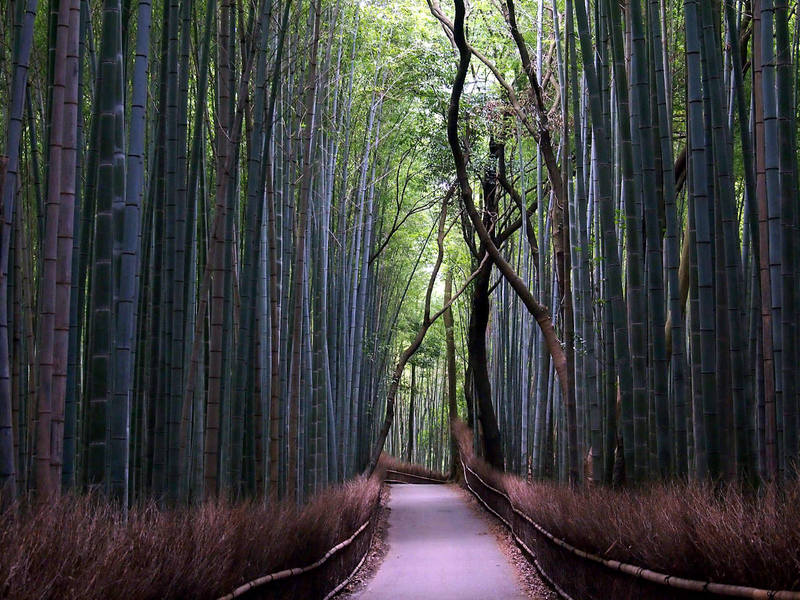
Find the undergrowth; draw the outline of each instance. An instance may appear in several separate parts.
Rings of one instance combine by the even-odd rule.
[[[53,502],[18,506],[16,515],[5,514],[0,521],[0,597],[12,599],[108,599],[217,598],[245,582],[282,569],[305,566],[321,558],[331,547],[349,537],[369,518],[376,503],[382,477],[358,478],[320,492],[300,509],[288,502],[209,502],[193,508],[162,509],[153,504],[132,508],[125,523],[120,510],[97,497],[65,496]]]
[[[786,484],[780,491],[767,487],[754,494],[732,485],[719,488],[693,483],[661,483],[642,488],[626,490],[597,487],[574,490],[567,485],[549,482],[529,483],[519,477],[500,473],[472,454],[471,433],[464,422],[456,424],[456,432],[461,450],[469,464],[485,481],[507,493],[515,507],[554,535],[585,551],[675,576],[769,589],[800,590],[800,483]]]

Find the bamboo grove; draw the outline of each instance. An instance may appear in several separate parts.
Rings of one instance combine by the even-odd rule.
[[[475,257],[488,252],[499,271],[473,293],[469,345],[472,394],[490,463],[539,477],[614,483],[664,478],[779,482],[796,476],[798,450],[797,331],[797,88],[798,20],[796,3],[765,1],[665,1],[527,2],[518,7],[510,0],[483,11],[456,1],[454,15],[432,0],[428,5],[457,50],[458,69],[451,97],[447,131],[468,219],[465,238]],[[488,124],[480,130],[464,107],[474,104],[476,69],[491,79],[495,94]],[[508,236],[513,210],[522,212],[519,237]],[[505,30],[504,49],[484,31]],[[495,296],[489,321],[488,313],[487,292]],[[502,52],[515,55],[510,66]]]
[[[0,368],[0,475],[6,499],[34,491],[42,498],[73,488],[102,491],[125,506],[149,496],[168,502],[276,494],[299,498],[361,470],[367,456],[374,398],[381,396],[393,346],[385,341],[400,309],[404,265],[383,252],[406,220],[418,218],[431,201],[412,180],[418,158],[403,129],[400,107],[387,105],[386,97],[408,87],[415,74],[403,70],[402,54],[390,65],[382,56],[391,43],[402,44],[378,11],[345,3],[172,1],[156,2],[16,1],[5,4],[3,32],[7,114],[3,131],[3,263]]]
[[[151,497],[168,504],[278,495],[298,499],[374,466],[382,448],[435,469],[453,468],[448,419],[461,411],[476,431],[476,449],[495,467],[535,477],[611,484],[677,478],[701,481],[778,482],[797,476],[800,267],[797,149],[800,24],[797,3],[779,0],[557,0],[350,2],[343,0],[8,0],[0,17],[2,235],[0,246],[0,479],[4,501],[32,494],[44,499],[71,489],[102,492],[123,506]]]

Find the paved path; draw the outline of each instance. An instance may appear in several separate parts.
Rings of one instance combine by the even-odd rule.
[[[393,485],[391,493],[388,538],[388,552],[375,576],[364,591],[356,597],[362,600],[437,599],[469,600],[490,599],[513,600],[527,598],[520,588],[513,570],[499,548],[495,537],[488,529],[485,522],[473,512],[457,491],[446,485]]]

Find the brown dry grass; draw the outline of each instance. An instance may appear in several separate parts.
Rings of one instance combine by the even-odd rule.
[[[447,481],[447,475],[428,469],[420,465],[403,461],[402,459],[383,453],[380,458],[379,465],[385,469],[390,469],[396,471],[413,475],[417,475],[440,481]]]
[[[287,568],[304,566],[318,559],[334,545],[350,536],[371,514],[378,497],[381,478],[359,478],[321,492],[300,509],[289,503],[207,503],[195,508],[163,510],[153,505],[131,509],[127,524],[122,521],[120,510],[96,498],[67,496],[50,505],[20,507],[16,520],[6,515],[0,523],[0,597],[12,599],[45,598],[116,599],[215,598],[256,577]]]
[[[773,489],[762,490],[758,495],[733,486],[714,489],[710,486],[682,483],[665,483],[632,490],[618,490],[601,487],[574,490],[563,484],[538,482],[530,484],[518,477],[498,473],[483,461],[472,456],[470,432],[464,423],[456,425],[457,438],[472,468],[489,483],[507,493],[516,507],[554,535],[585,551],[676,576],[770,589],[800,590],[800,483],[787,484],[780,493]]]

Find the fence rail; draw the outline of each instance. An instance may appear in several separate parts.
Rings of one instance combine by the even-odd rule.
[[[698,600],[713,597],[747,598],[757,600],[800,600],[800,591],[768,590],[750,587],[687,579],[657,572],[643,567],[604,558],[582,550],[553,535],[513,505],[508,495],[485,481],[460,456],[468,490],[478,499],[481,504],[496,516],[508,527],[516,541],[526,553],[541,574],[561,597],[567,600],[578,598],[589,600],[612,598],[623,600],[645,598],[656,600]]]
[[[446,478],[439,479],[411,473],[390,469],[386,469],[386,475],[385,483],[429,483],[442,484],[447,482]]]
[[[259,577],[241,585],[228,594],[222,596],[217,600],[233,600],[237,598],[320,598],[328,600],[345,587],[365,561],[370,547],[380,509],[380,494],[371,515],[351,536],[335,545],[316,561],[305,566],[285,569]],[[385,483],[429,483],[444,484],[446,480],[386,468]],[[323,575],[319,570],[327,568],[329,572]]]
[[[337,593],[347,584],[362,565],[369,551],[380,509],[380,494],[370,516],[350,537],[330,548],[320,559],[306,566],[291,568],[268,574],[243,584],[228,594],[222,596],[217,600],[232,600],[245,596],[249,598],[323,598],[327,600]],[[329,572],[325,575],[310,573],[329,566]],[[347,577],[341,578],[342,572],[347,573]],[[331,590],[331,580],[336,583]],[[370,535],[363,535],[366,531]]]

